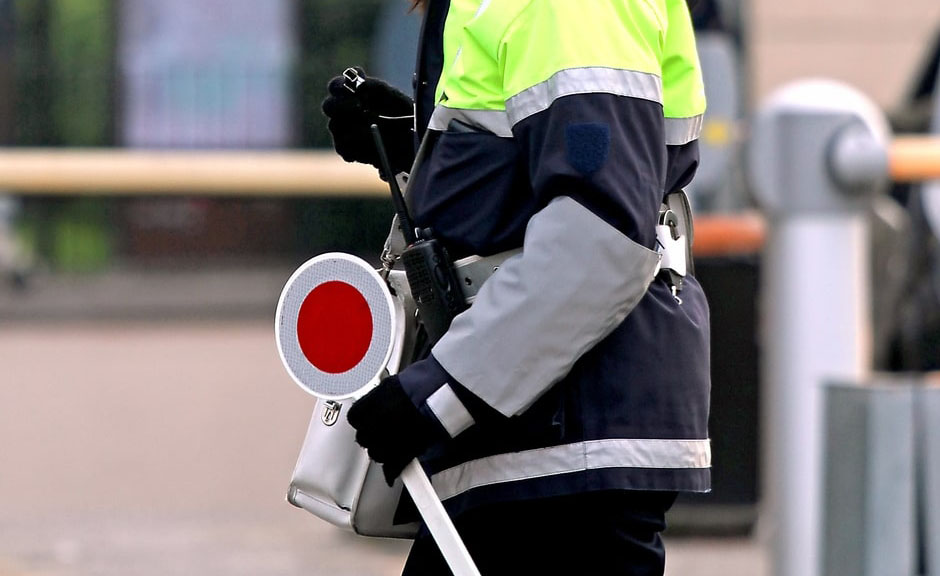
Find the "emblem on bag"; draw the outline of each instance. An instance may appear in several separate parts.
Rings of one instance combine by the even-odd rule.
[[[321,418],[324,425],[329,426],[333,426],[338,420],[342,406],[343,405],[335,401],[326,401],[324,405],[324,410]]]

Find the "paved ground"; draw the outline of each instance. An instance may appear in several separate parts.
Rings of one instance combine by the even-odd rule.
[[[221,294],[216,300],[193,298],[197,286],[155,276],[101,283],[49,284],[26,300],[0,292],[0,576],[42,575],[46,576],[299,575],[393,575],[399,572],[407,548],[404,543],[354,538],[285,503],[283,497],[313,402],[289,381],[276,356],[272,322],[262,312],[273,307],[281,283],[269,273],[243,283],[206,278]],[[767,573],[765,553],[753,539],[669,538],[668,575],[762,576]],[[262,314],[208,314],[213,306],[236,305],[242,299]],[[153,286],[162,280],[165,294]]]
[[[235,515],[224,518],[197,517],[107,516],[87,514],[80,518],[68,518],[0,527],[0,576],[213,576],[302,576],[393,576],[399,573],[408,546],[403,542],[367,540],[346,535],[316,520],[309,521],[305,518],[246,518]],[[767,574],[763,556],[751,541],[682,539],[668,541],[667,576],[762,576]]]

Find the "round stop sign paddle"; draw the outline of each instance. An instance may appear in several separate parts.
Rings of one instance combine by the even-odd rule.
[[[386,284],[368,263],[354,256],[341,253],[328,253],[316,257],[303,264],[289,279],[280,296],[276,316],[276,338],[281,359],[292,378],[301,388],[320,398],[338,400],[356,397],[366,392],[383,371],[391,354],[396,327],[392,296]]]

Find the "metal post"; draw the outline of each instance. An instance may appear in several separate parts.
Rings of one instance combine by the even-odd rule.
[[[847,86],[830,81],[806,81],[787,86],[774,95],[756,118],[750,155],[750,169],[755,193],[768,215],[769,235],[764,257],[762,288],[763,391],[765,496],[763,520],[771,522],[774,545],[772,565],[777,576],[817,576],[820,572],[821,499],[822,383],[830,380],[861,381],[871,372],[871,359],[867,209],[871,196],[883,185],[887,171],[888,129],[882,115],[865,97]]]
[[[917,378],[881,375],[871,382],[829,383],[826,388],[825,493],[823,572],[826,576],[911,576],[916,574],[915,467],[915,399],[918,389]]]
[[[921,463],[919,471],[922,502],[920,503],[924,524],[922,534],[925,540],[922,544],[925,556],[927,572],[924,576],[940,576],[940,378],[935,377],[919,390],[917,398],[919,445],[921,452],[917,455]]]

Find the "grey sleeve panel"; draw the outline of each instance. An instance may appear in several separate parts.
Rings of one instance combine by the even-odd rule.
[[[657,270],[660,255],[631,240],[570,197],[560,196],[531,218],[527,228],[522,253],[507,260],[484,285],[471,308],[455,318],[449,330],[433,349],[434,358],[460,383],[505,416],[517,415],[525,410],[544,392],[568,373],[577,359],[616,328],[643,297]]]

